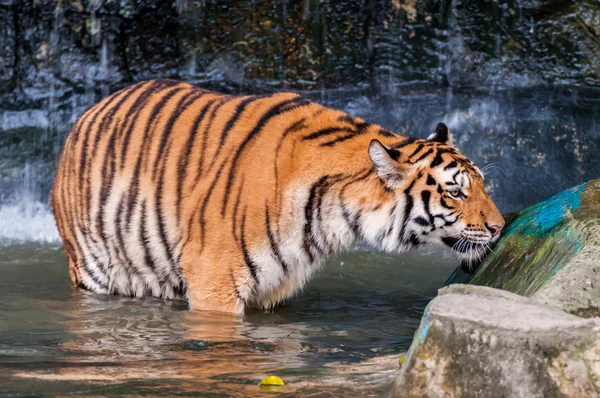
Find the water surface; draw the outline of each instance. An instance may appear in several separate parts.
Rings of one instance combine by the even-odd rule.
[[[238,317],[199,311],[187,311],[185,301],[149,298],[135,299],[95,294],[72,287],[67,273],[65,257],[59,247],[39,244],[22,244],[0,247],[0,392],[20,395],[39,394],[71,394],[246,395],[260,394],[258,383],[266,374],[279,374],[287,383],[282,392],[316,394],[328,392],[347,397],[360,390],[369,395],[381,395],[395,375],[399,353],[408,348],[424,307],[457,263],[453,258],[436,251],[413,252],[398,256],[385,255],[360,248],[331,260],[304,293],[271,312],[257,311]]]

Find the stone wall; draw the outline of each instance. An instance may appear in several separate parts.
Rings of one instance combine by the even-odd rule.
[[[596,86],[600,84],[600,4],[593,0],[572,1],[568,0],[358,0],[214,1],[58,0],[0,0],[0,91],[2,108],[35,107],[36,102],[47,101],[51,91],[111,91],[130,82],[158,76],[186,79],[231,90],[316,89],[349,86],[365,86],[377,92],[392,85],[422,83],[456,87],[518,87],[542,84],[568,84]]]

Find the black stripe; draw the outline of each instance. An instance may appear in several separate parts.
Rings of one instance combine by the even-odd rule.
[[[213,158],[216,161],[225,142],[227,136],[234,126],[237,121],[241,116],[245,109],[250,103],[269,96],[264,96],[255,95],[244,99],[238,104],[234,113],[229,119],[226,124],[221,134],[220,144],[217,149]]]
[[[203,173],[204,161],[208,138],[208,135],[212,127],[212,124],[216,115],[216,114],[223,105],[232,100],[236,98],[227,96],[221,99],[217,105],[212,110],[203,133],[202,146],[201,148],[199,162],[194,184],[196,186],[198,182]],[[212,170],[212,166],[216,164],[216,162],[209,167],[209,172],[211,168]]]
[[[177,269],[177,264],[174,257],[172,248],[167,236],[166,228],[163,213],[162,203],[163,199],[164,176],[166,168],[166,160],[161,168],[160,177],[155,190],[155,209],[160,239],[170,265],[171,270],[173,274],[178,274]],[[169,144],[165,151],[166,152],[165,159],[167,159],[170,148]]]
[[[318,193],[316,206],[317,212],[316,221],[316,225],[322,237],[326,237],[326,235],[322,229],[323,224],[322,213],[322,205],[323,199],[331,186],[336,183],[344,179],[343,175],[337,174],[332,176],[327,182],[321,186]],[[323,254],[327,254],[327,247],[318,247]],[[355,176],[350,176],[348,178],[352,178]]]
[[[320,146],[325,147],[332,147],[337,144],[339,143],[355,137],[357,135],[353,133],[352,134],[348,134],[337,138],[333,140],[320,144]]]
[[[407,157],[412,158],[414,156],[423,149],[424,145],[425,144],[418,144],[416,149],[415,149],[413,153],[412,153]]]
[[[358,238],[362,238],[362,234],[360,230],[358,222],[361,214],[360,211],[357,212],[354,218],[352,218],[352,215],[344,203],[342,206],[342,213],[345,220],[345,221],[353,232]]]
[[[448,170],[456,167],[457,165],[457,163],[454,159],[453,161],[448,164],[448,165],[444,167],[444,170]]]
[[[126,244],[124,238],[123,234],[123,230],[121,227],[121,220],[125,206],[125,196],[122,196],[119,202],[114,221],[116,228],[116,235],[118,244],[116,247],[117,252],[121,253],[121,258],[124,259],[127,266],[127,272],[128,276],[129,284],[131,284],[131,273],[135,274],[142,279],[140,274],[137,268],[133,263],[127,254]]]
[[[104,283],[96,276],[94,271],[90,267],[86,258],[82,250],[81,255],[82,253],[81,263],[85,271],[90,278],[101,287],[107,289],[108,285]],[[86,247],[90,257],[94,263],[96,263],[98,270],[102,276],[106,277],[103,271],[104,265],[100,262],[99,258],[94,255],[91,251],[89,247],[82,244],[76,237],[77,244],[81,248]],[[87,231],[83,230],[82,229],[81,234],[85,237],[87,235]]]
[[[422,140],[412,137],[407,137],[405,140],[393,146],[393,148],[398,149],[409,145],[418,141],[422,141]]]
[[[127,129],[123,138],[121,145],[121,153],[120,160],[121,170],[124,169],[132,133],[137,126],[137,120],[144,109],[148,101],[153,94],[161,88],[156,82],[153,82],[147,90],[138,95],[134,102],[127,112],[127,123],[123,126],[127,125]],[[133,115],[131,122],[129,122],[129,118]]]
[[[222,147],[224,143],[227,136],[248,105],[249,104],[258,99],[266,97],[264,96],[249,96],[241,101],[237,106],[234,112],[227,122],[221,134],[220,145]]]
[[[355,119],[353,116],[346,114],[339,117],[338,116],[338,120],[344,122],[354,125],[356,124]]]
[[[410,184],[404,191],[405,198],[406,202],[404,209],[404,215],[402,227],[400,231],[400,241],[403,242],[404,240],[404,236],[405,230],[409,220],[410,214],[412,210],[414,201],[411,195],[411,191],[414,185],[416,180],[413,180]]]
[[[459,219],[459,217],[458,217],[453,221],[448,221],[444,220],[445,222],[444,226],[450,226],[455,224]]]
[[[304,123],[306,121],[306,117],[302,117],[289,126],[283,133],[278,143],[277,147],[275,151],[274,170],[275,191],[277,196],[277,201],[279,205],[279,210],[281,210],[281,204],[279,188],[278,162],[281,148],[284,142],[287,137],[295,132],[307,127]]]
[[[150,239],[147,233],[146,222],[147,224],[147,215],[146,200],[143,200],[141,205],[142,209],[140,224],[139,234],[138,236],[142,247],[144,251],[144,257],[145,261],[148,266],[154,273],[156,276],[156,264],[153,257],[149,247],[150,243]]]
[[[368,168],[361,171],[350,177],[350,181],[344,184],[340,190],[340,196],[343,196],[347,187],[355,183],[362,181],[366,179],[375,173],[375,170],[372,168]]]
[[[144,132],[144,136],[142,148],[140,155],[140,159],[143,159],[143,168],[146,173],[150,160],[150,150],[154,141],[154,134],[158,134],[157,126],[163,114],[163,109],[174,99],[172,98],[185,89],[182,87],[177,87],[165,93],[152,109]]]
[[[313,140],[317,139],[323,136],[328,135],[339,132],[343,132],[354,133],[354,131],[349,129],[345,127],[328,127],[330,128],[326,128],[320,129],[302,138],[302,141]]]
[[[279,172],[278,168],[280,152],[283,144],[287,137],[294,133],[303,129],[307,127],[304,123],[307,119],[306,117],[303,117],[291,124],[283,133],[278,143],[277,147],[275,151],[274,168],[274,174],[276,201],[277,205],[279,214],[281,214],[282,206],[283,202],[282,197],[282,193],[279,186]],[[275,232],[279,235],[279,229]]]
[[[398,135],[389,130],[381,128],[380,130],[379,128],[378,134],[385,137],[398,137]]]
[[[82,256],[82,260],[81,262],[85,271],[86,272],[88,277],[101,288],[104,289],[108,290],[108,285],[100,280],[91,269],[85,257],[86,256]],[[90,288],[90,285],[86,287]]]
[[[412,231],[409,237],[409,243],[414,246],[417,246],[421,245],[421,242],[417,236]]]
[[[291,99],[283,101],[271,108],[261,116],[255,127],[252,129],[245,139],[239,146],[232,160],[227,183],[225,187],[225,191],[221,213],[224,217],[226,207],[229,199],[230,192],[240,156],[246,147],[258,134],[270,119],[296,108],[309,105],[312,103],[300,97],[296,97]]]
[[[208,203],[221,174],[227,163],[228,157],[221,165],[218,170],[205,196],[200,209],[200,218],[199,222],[201,227],[201,246],[204,247],[205,234],[206,230],[205,214]]]
[[[184,182],[187,175],[187,170],[189,165],[189,161],[196,139],[199,126],[209,109],[216,101],[216,99],[212,99],[204,105],[195,119],[191,129],[189,133],[184,152],[179,161],[179,177],[176,182],[177,186],[177,203],[176,208],[178,221],[180,219],[181,211],[181,204],[183,195],[182,191]]]
[[[432,168],[439,166],[443,161],[442,154],[443,152],[440,149],[436,154],[436,155],[430,165]]]
[[[436,180],[430,175],[428,175],[427,179],[426,184],[432,186],[437,184]]]
[[[151,143],[149,137],[151,128],[155,120],[159,115],[161,111],[164,107],[174,95],[184,89],[180,87],[181,88],[175,88],[167,92],[153,108],[151,113],[147,120],[142,141],[142,145],[134,171],[134,173],[128,190],[129,196],[128,200],[127,223],[127,229],[130,228],[132,220],[133,209],[137,203],[138,197],[140,192],[139,179],[143,159],[146,165],[148,161],[147,158],[149,157],[146,153],[146,148],[150,147]]]
[[[345,122],[351,125],[355,128],[357,134],[364,134],[368,128],[372,125],[371,124],[350,115],[343,115],[338,118],[339,121]]]
[[[440,200],[440,202],[442,206],[442,207],[453,210],[454,208],[448,205],[444,198],[442,197]]]
[[[98,117],[112,102],[118,99],[119,95],[114,94],[93,117],[91,121],[87,124],[87,128],[84,134],[84,139],[81,149],[79,171],[79,181],[83,182],[84,179],[90,180],[85,176],[85,172],[88,162],[87,156],[90,137],[92,129],[95,124]],[[89,187],[86,187],[85,192],[83,192],[79,205],[81,209],[80,213],[87,222],[90,218],[89,213],[86,208],[89,204]],[[129,91],[124,94],[129,96],[134,90]],[[90,153],[94,156],[94,151]],[[96,132],[99,136],[100,131]]]
[[[325,175],[314,184],[312,185],[305,209],[304,233],[303,238],[304,246],[304,250],[307,254],[311,263],[315,260],[311,250],[313,246],[312,243],[314,243],[312,228],[314,208],[315,206],[315,200],[318,190],[320,186],[326,183],[329,176]]]
[[[179,267],[179,258],[175,259],[172,247],[177,245],[176,241],[172,246],[168,239],[163,214],[163,191],[166,168],[172,146],[170,142],[156,161],[157,166],[161,156],[163,157],[158,184],[156,190],[155,200],[156,212],[161,242],[164,248],[170,263],[170,273],[168,276],[172,285],[178,284],[181,280],[181,271]],[[177,108],[183,110],[173,114],[167,125],[169,132],[172,128],[172,126],[181,113],[195,102],[197,99],[206,94],[206,92],[199,92],[195,91],[184,96],[186,101],[179,101]],[[179,224],[179,202],[180,198],[178,195],[177,204],[177,221]],[[176,174],[175,179],[178,183],[182,179],[182,175]],[[167,280],[167,274],[162,279]],[[178,193],[179,195],[180,185],[178,185]],[[177,168],[176,172],[180,171]]]
[[[421,192],[421,198],[423,202],[424,210],[431,224],[434,224],[434,219],[430,210],[431,191],[425,190]],[[434,228],[435,230],[435,225]]]
[[[95,219],[97,222],[100,238],[104,246],[108,249],[107,238],[105,231],[104,214],[104,209],[113,186],[115,173],[115,143],[117,136],[114,130],[110,137],[104,157],[102,168],[102,175],[101,180],[99,204],[95,215]]]
[[[242,177],[242,179],[236,200],[234,206],[232,217],[232,231],[233,235],[236,240],[240,240],[239,239],[237,235],[237,215],[240,204],[241,197],[243,192],[244,184],[244,180]]]
[[[358,222],[360,218],[360,212],[359,210],[353,220],[349,210],[343,202],[345,190],[351,185],[357,182],[362,181],[370,177],[374,172],[373,168],[370,168],[358,173],[353,176],[350,181],[344,184],[341,188],[339,192],[340,201],[342,202],[342,212],[345,220],[348,225],[358,238],[362,238],[362,232],[358,226]]]
[[[418,216],[414,218],[414,221],[418,224],[422,226],[428,226],[430,225],[428,221],[424,217]]]
[[[456,180],[457,176],[460,174],[460,170],[455,173],[454,174],[452,177],[453,181],[457,184],[459,183]]]
[[[246,245],[245,236],[245,228],[246,214],[245,210],[242,217],[241,228],[241,236],[240,238],[241,242],[241,246],[244,257],[245,263],[250,270],[252,276],[257,286],[259,284],[256,272],[256,265],[250,256],[248,249]]]
[[[174,125],[183,112],[187,111],[189,104],[198,98],[198,97],[203,95],[203,93],[198,94],[192,90],[181,97],[177,103],[174,110],[171,114],[163,130],[158,149],[158,153],[153,168],[152,179],[155,180],[158,172],[158,166],[162,158],[168,158],[168,152],[162,149],[167,145],[168,138],[169,139]],[[193,96],[194,96],[191,101],[187,101]]]
[[[276,258],[276,259],[282,268],[285,274],[288,272],[288,267],[287,263],[283,260],[279,246],[276,242],[271,229],[270,222],[268,203],[265,203],[265,226],[271,249]]]
[[[239,299],[246,305],[246,303],[244,299],[241,295],[237,286],[235,280],[233,273],[233,269],[230,269],[230,278],[236,294]]]
[[[305,214],[304,235],[303,239],[304,243],[304,249],[308,255],[311,262],[315,260],[311,250],[316,248],[321,254],[325,254],[325,248],[319,246],[319,245],[314,234],[313,223],[319,228],[321,224],[321,205],[323,197],[331,185],[340,180],[341,174],[334,175],[325,175],[320,179],[311,187],[309,197],[305,209]],[[315,224],[314,215],[315,209],[317,210],[316,222]]]
[[[414,163],[417,163],[424,159],[429,155],[435,151],[432,149],[430,149],[427,151],[418,158]]]

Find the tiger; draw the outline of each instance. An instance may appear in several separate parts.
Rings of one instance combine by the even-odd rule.
[[[289,92],[240,96],[227,95],[166,78],[139,82],[110,95],[81,114],[64,143],[51,192],[51,204],[68,263],[69,275],[74,285],[96,293],[186,299],[190,309],[243,314],[250,309],[271,309],[301,291],[329,256],[351,248],[360,241],[380,250],[394,254],[425,245],[443,245],[465,260],[481,257],[498,238],[504,225],[503,217],[486,191],[482,171],[456,149],[449,128],[441,122],[427,139],[405,137],[339,110],[332,109]]]

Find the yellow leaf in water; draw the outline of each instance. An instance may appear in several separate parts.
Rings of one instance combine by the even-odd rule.
[[[259,384],[259,386],[283,386],[284,384],[283,380],[280,378],[276,376],[266,376]]]

